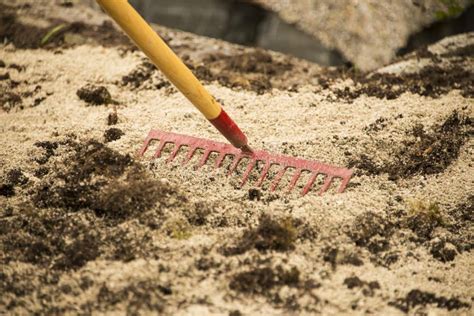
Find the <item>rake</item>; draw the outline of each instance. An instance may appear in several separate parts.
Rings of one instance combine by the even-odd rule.
[[[153,155],[154,158],[160,158],[163,150],[167,144],[173,144],[174,146],[170,154],[166,160],[167,163],[174,161],[183,146],[188,148],[183,164],[188,163],[193,157],[199,149],[204,151],[197,165],[198,169],[207,163],[212,153],[216,153],[217,155],[214,165],[215,169],[221,167],[225,157],[230,156],[233,158],[227,174],[229,176],[234,172],[241,161],[245,158],[249,160],[241,181],[240,187],[245,185],[252,171],[257,165],[258,162],[263,163],[263,169],[255,186],[260,187],[269,175],[270,168],[274,165],[279,165],[279,170],[274,178],[270,187],[271,192],[275,190],[288,169],[295,169],[292,177],[287,188],[288,192],[292,191],[304,171],[309,171],[311,174],[301,193],[303,195],[307,194],[311,189],[319,174],[325,176],[324,182],[319,191],[320,195],[329,189],[334,179],[341,178],[341,183],[338,189],[338,193],[342,193],[346,187],[352,175],[352,171],[348,169],[336,167],[318,162],[287,156],[272,154],[266,151],[256,150],[249,152],[225,143],[174,133],[157,130],[151,130],[146,139],[143,146],[139,152],[142,157],[148,149],[152,141],[159,141],[158,147]]]
[[[319,191],[320,194],[328,190],[334,179],[338,178],[342,179],[338,192],[343,192],[351,178],[352,170],[329,165],[319,162],[275,154],[260,150],[253,150],[248,144],[247,138],[235,122],[231,119],[218,102],[214,99],[193,74],[167,45],[126,0],[96,0],[102,7],[120,26],[135,43],[166,76],[230,143],[228,144],[190,136],[156,130],[150,131],[140,152],[141,156],[145,153],[151,141],[160,141],[154,157],[160,157],[164,148],[168,144],[174,144],[173,150],[167,160],[169,162],[174,160],[181,148],[185,146],[189,148],[186,158],[185,163],[192,159],[198,149],[203,150],[204,153],[199,162],[197,167],[204,166],[212,153],[217,153],[216,167],[220,167],[226,156],[232,156],[233,158],[228,174],[232,174],[244,158],[249,160],[240,185],[245,185],[252,171],[260,161],[264,166],[256,185],[261,186],[273,165],[278,165],[280,169],[272,182],[270,189],[275,190],[288,169],[295,169],[287,190],[291,191],[299,180],[303,172],[310,172],[311,176],[302,191],[302,196],[309,192],[319,174],[326,176],[324,182]]]

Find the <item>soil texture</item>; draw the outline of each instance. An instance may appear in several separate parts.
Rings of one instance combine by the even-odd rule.
[[[233,160],[229,156],[220,168],[214,168],[215,154],[205,166],[196,168],[202,153],[183,166],[186,148],[179,151],[175,161],[165,163],[174,146],[168,143],[161,157],[153,157],[157,144],[153,142],[143,158],[137,154],[151,128],[220,141],[226,141],[114,26],[104,14],[82,2],[22,1],[0,1],[0,142],[0,314],[153,314],[157,315],[406,314],[472,315],[474,284],[474,246],[473,105],[472,92],[474,35],[470,33],[448,38],[366,74],[351,68],[324,68],[296,58],[153,26],[193,71],[248,136],[251,147],[354,169],[354,175],[344,193],[336,194],[338,181],[323,195],[317,194],[325,179],[320,174],[307,196],[299,195],[311,175],[304,172],[291,193],[285,192],[294,171],[289,169],[274,192],[269,188],[279,169],[273,166],[261,188],[255,185],[264,166],[258,164],[243,187],[239,186],[247,163],[244,159],[232,176],[226,176]]]

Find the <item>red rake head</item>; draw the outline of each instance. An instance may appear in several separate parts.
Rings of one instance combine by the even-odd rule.
[[[281,167],[270,187],[271,191],[275,190],[288,168],[294,168],[295,170],[288,187],[288,192],[294,188],[303,171],[308,171],[312,173],[302,192],[303,195],[307,194],[316,180],[317,176],[321,174],[325,176],[324,183],[318,193],[321,194],[328,190],[334,178],[338,178],[343,179],[337,192],[342,193],[346,187],[352,175],[352,171],[348,169],[332,166],[315,161],[311,161],[303,159],[286,156],[272,154],[265,151],[256,150],[251,153],[245,152],[229,144],[174,133],[170,133],[152,129],[149,133],[139,154],[143,156],[152,140],[159,140],[159,145],[154,155],[155,158],[160,157],[163,149],[167,144],[174,144],[174,147],[166,162],[173,162],[181,147],[185,146],[189,148],[183,164],[188,163],[198,149],[205,150],[198,164],[198,167],[204,166],[211,153],[217,153],[218,155],[215,164],[216,168],[220,167],[226,156],[234,156],[233,160],[229,170],[228,175],[233,173],[243,158],[248,158],[249,161],[242,180],[241,187],[246,183],[252,170],[258,162],[264,163],[263,170],[257,182],[256,186],[261,186],[267,176],[272,165],[278,165]]]

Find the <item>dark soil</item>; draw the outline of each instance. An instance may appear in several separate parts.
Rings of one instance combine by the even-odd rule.
[[[331,264],[332,268],[334,269],[340,264],[345,265],[343,264],[348,264],[356,266],[362,266],[364,263],[360,257],[356,252],[349,251],[343,251],[335,247],[326,247],[323,251],[323,260]]]
[[[0,3],[0,39],[6,39],[14,44],[18,48],[38,48],[42,37],[47,34],[47,30],[33,26],[24,24],[17,21],[17,16],[15,12],[15,8]]]
[[[131,87],[136,89],[140,87],[145,82],[150,79],[155,72],[156,68],[153,64],[145,60],[135,69],[130,72],[129,74],[122,77],[122,85]]]
[[[48,162],[51,157],[55,155],[55,152],[59,145],[58,142],[44,141],[38,141],[33,145],[39,148],[43,149],[43,154],[37,157],[35,157],[35,161],[39,164],[44,164]]]
[[[394,146],[394,152],[390,155],[394,159],[382,165],[377,165],[372,158],[364,154],[350,160],[349,167],[354,167],[358,169],[357,173],[364,173],[370,175],[379,175],[386,172],[391,180],[395,180],[412,176],[419,174],[427,175],[436,174],[442,172],[454,161],[459,157],[460,150],[466,139],[466,136],[472,133],[472,122],[470,118],[464,117],[454,111],[441,125],[433,126],[428,132],[423,125],[417,125],[411,130],[407,132],[408,140],[403,142],[398,148]]]
[[[474,44],[470,44],[462,47],[460,47],[447,53],[441,54],[442,57],[449,58],[455,58],[470,57],[474,56]]]
[[[10,74],[7,72],[8,73],[0,74],[0,81],[2,81],[10,79]]]
[[[39,98],[35,98],[32,106],[34,107],[40,105],[45,99],[46,101],[46,97],[37,97]]]
[[[416,52],[400,59],[401,60],[413,58],[429,58],[433,61],[434,65],[429,65],[421,69],[418,73],[392,74],[382,74],[380,73],[368,74],[361,73],[352,68],[340,67],[325,70],[318,78],[320,85],[325,89],[330,89],[338,99],[350,102],[363,95],[389,100],[397,98],[404,93],[408,92],[419,95],[428,97],[437,98],[455,89],[460,90],[462,95],[467,98],[472,98],[474,95],[474,73],[466,68],[463,63],[469,62],[470,58],[474,57],[472,45],[467,45],[441,55],[436,55],[432,53],[425,47],[420,49]],[[338,81],[350,79],[354,82],[354,87],[347,87],[343,89],[332,88],[332,85]],[[447,65],[439,66],[443,60]]]
[[[296,241],[298,234],[297,230],[291,218],[287,218],[279,220],[272,219],[270,216],[265,215],[260,218],[260,221],[258,227],[246,230],[234,246],[223,248],[222,251],[225,255],[237,255],[242,254],[252,249],[256,249],[261,252],[264,252],[272,250],[279,251],[288,251],[294,249],[294,242]]]
[[[436,259],[444,263],[454,260],[457,254],[474,249],[474,238],[471,228],[473,223],[474,197],[470,196],[467,201],[461,203],[451,210],[441,210],[437,204],[432,202],[415,201],[408,205],[407,210],[390,210],[383,214],[367,212],[357,216],[350,226],[346,228],[347,234],[357,246],[366,249],[372,254],[371,261],[382,266],[389,266],[398,260],[397,244],[408,242],[413,242],[417,245],[423,247]],[[353,252],[339,253],[338,248],[330,247],[324,251],[323,259],[331,263],[334,268],[338,264],[355,264],[359,261],[352,261],[355,255]]]
[[[394,302],[390,302],[389,304],[397,308],[406,313],[407,313],[413,308],[417,306],[435,305],[436,307],[449,310],[449,311],[462,308],[470,307],[469,304],[461,301],[457,298],[448,298],[441,296],[437,296],[436,294],[415,289],[410,291],[405,297],[399,299]]]
[[[458,253],[455,246],[452,244],[439,239],[433,242],[431,247],[430,252],[433,256],[433,257],[442,262],[446,262],[453,261]]]
[[[368,77],[352,77],[356,84],[360,84],[360,87],[352,88],[338,89],[332,90],[336,97],[350,102],[357,98],[361,95],[365,95],[388,100],[395,99],[404,93],[409,92],[413,94],[435,98],[437,98],[455,89],[461,90],[461,94],[465,97],[473,97],[474,74],[460,66],[456,65],[444,68],[434,65],[424,67],[419,73],[412,73],[400,75],[388,74],[375,74]]]
[[[47,266],[52,265],[56,269],[74,269],[83,266],[87,261],[94,260],[100,254],[99,249],[100,237],[95,228],[85,224],[79,215],[69,216],[59,211],[40,211],[24,210],[21,215],[1,220],[1,239],[3,250],[7,255],[2,259],[3,263],[7,263],[13,260],[32,263],[42,266]],[[91,220],[90,214],[85,214],[84,219]],[[74,241],[71,243],[67,242],[69,239]]]
[[[125,134],[121,129],[115,128],[110,128],[105,131],[104,136],[105,142],[109,142],[118,140]]]
[[[26,177],[21,169],[11,169],[7,174],[7,181],[12,184],[15,185],[19,185],[21,186],[27,184],[29,180],[28,177]]]
[[[99,86],[88,84],[76,91],[77,96],[82,100],[86,102],[91,105],[102,105],[111,103],[112,99],[110,93],[105,86]]]
[[[13,185],[10,183],[5,183],[0,185],[0,196],[9,197],[11,197],[15,195],[14,185]]]
[[[110,22],[105,22],[99,26],[86,24],[79,22],[70,23],[59,20],[52,20],[50,27],[44,28],[22,23],[17,20],[16,7],[0,4],[0,39],[6,39],[20,49],[33,49],[42,47],[47,48],[54,48],[62,46],[72,46],[76,44],[65,41],[65,35],[69,33],[80,35],[84,42],[92,39],[99,44],[106,47],[117,46],[121,46],[125,47],[129,50],[133,49],[130,40],[124,35],[116,30]],[[60,30],[51,35],[46,43],[42,43],[48,33],[55,28],[62,25],[63,26]]]
[[[350,237],[355,243],[358,246],[367,248],[370,252],[375,253],[388,250],[389,246],[389,242],[387,238],[393,233],[393,223],[383,215],[371,212],[366,212],[356,217],[348,233]]]
[[[27,202],[20,212],[8,215],[4,209],[0,218],[0,244],[5,255],[1,258],[2,263],[13,261],[29,262],[39,267],[48,267],[60,271],[80,268],[88,262],[99,257],[128,261],[141,257],[155,257],[156,249],[147,231],[159,227],[160,213],[150,214],[149,210],[158,201],[165,207],[183,203],[186,199],[169,186],[153,180],[145,169],[128,156],[117,153],[103,144],[93,140],[78,141],[70,137],[64,140],[53,142],[49,141],[39,142],[35,145],[45,150],[36,160],[42,163],[39,168],[54,166],[39,182],[30,188],[31,202]],[[2,194],[10,191],[17,185],[23,186],[29,184],[28,180],[21,170],[12,170],[7,173],[8,188],[2,188]],[[129,219],[140,220],[135,225],[142,225],[134,231],[133,225],[119,227],[115,224]],[[66,153],[65,158],[59,158],[59,152]],[[13,289],[6,289],[7,293]]]
[[[250,294],[268,294],[268,291],[275,287],[279,286],[280,287],[284,285],[292,287],[298,286],[300,279],[300,272],[294,267],[289,270],[285,270],[283,267],[279,266],[275,269],[269,267],[259,268],[239,273],[233,276],[230,282],[229,286],[232,290]]]
[[[253,188],[248,190],[248,196],[249,200],[254,201],[254,200],[259,201],[260,201],[261,197],[262,197],[262,193],[259,189]]]
[[[260,295],[266,298],[268,302],[277,307],[282,307],[289,311],[304,310],[315,313],[314,307],[320,300],[311,290],[321,287],[321,284],[311,279],[302,279],[299,269],[296,267],[285,267],[281,265],[271,266],[268,263],[261,267],[254,267],[242,272],[232,275],[229,284],[229,288],[234,291],[248,295]],[[300,305],[298,298],[306,294],[311,298],[311,303],[307,305]],[[288,295],[281,293],[281,288],[291,288],[295,290],[292,294]]]
[[[4,180],[2,184],[0,184],[0,196],[11,197],[15,195],[15,187],[18,186],[23,186],[27,184],[29,180],[20,169],[13,169],[9,171],[4,176]]]
[[[252,53],[246,53],[230,57],[224,58],[226,65],[226,69],[241,73],[258,73],[266,75],[278,75],[283,73],[292,69],[292,65],[290,63],[286,63],[276,62],[269,53],[262,50],[257,50]],[[213,57],[209,57],[208,61],[212,61]]]
[[[362,293],[366,296],[370,296],[370,297],[374,296],[376,290],[380,289],[380,285],[377,281],[373,281],[367,282],[362,280],[356,276],[352,276],[354,277],[349,277],[344,280],[344,284],[350,289],[357,288],[362,288]]]
[[[8,91],[8,89],[4,87],[0,87],[0,108],[4,111],[8,112],[12,110],[14,108],[18,106],[21,106],[22,102],[22,99],[20,95],[14,92],[12,92]]]
[[[56,169],[56,173],[43,182],[33,196],[33,201],[36,206],[42,208],[61,208],[76,211],[83,209],[93,210],[96,214],[113,218],[125,218],[133,214],[149,209],[158,200],[160,192],[165,195],[167,191],[160,188],[130,156],[118,154],[99,142],[91,141],[81,144],[71,141],[67,143],[45,143],[47,161],[55,154],[58,147],[63,146],[71,150],[71,154],[63,161],[64,171]],[[58,185],[59,180],[63,181],[64,185]]]
[[[198,60],[192,60],[186,55],[182,57],[185,63],[193,72],[197,78],[203,82],[209,83],[217,80],[222,85],[231,88],[239,88],[257,92],[259,94],[266,92],[272,88],[271,78],[281,76],[292,69],[292,65],[290,61],[280,62],[275,61],[270,54],[258,49],[233,56],[229,56],[221,54],[208,54]],[[135,89],[145,87],[152,89],[160,89],[164,87],[168,87],[170,83],[162,78],[153,78],[160,75],[153,64],[145,60],[127,75],[122,78],[121,84],[125,86],[129,86]],[[151,84],[145,85],[146,81]]]
[[[166,303],[165,296],[170,295],[172,291],[168,288],[151,281],[141,281],[128,285],[124,288],[117,291],[110,290],[107,286],[103,285],[98,294],[98,304],[104,308],[99,308],[99,310],[110,310],[110,308],[116,305],[125,303],[127,314],[132,315],[138,314],[144,311],[154,312],[152,313],[162,312]]]
[[[239,88],[257,92],[258,94],[262,94],[267,91],[271,90],[273,86],[271,80],[273,77],[280,77],[293,69],[293,65],[288,59],[283,61],[277,61],[268,53],[262,50],[258,49],[232,56],[220,54],[210,54],[203,58],[202,62],[198,63],[191,63],[189,60],[188,64],[199,79],[206,82],[218,81],[221,85],[232,88]]]
[[[16,71],[21,72],[25,70],[27,68],[24,66],[13,63],[8,65],[8,68],[18,70]]]

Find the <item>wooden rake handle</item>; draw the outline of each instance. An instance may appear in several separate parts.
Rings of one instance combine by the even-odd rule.
[[[122,29],[164,74],[176,87],[219,131],[235,147],[249,150],[246,137],[237,125],[227,114],[222,107],[208,92],[190,70],[128,2],[127,0],[96,0],[99,4],[115,21]]]

